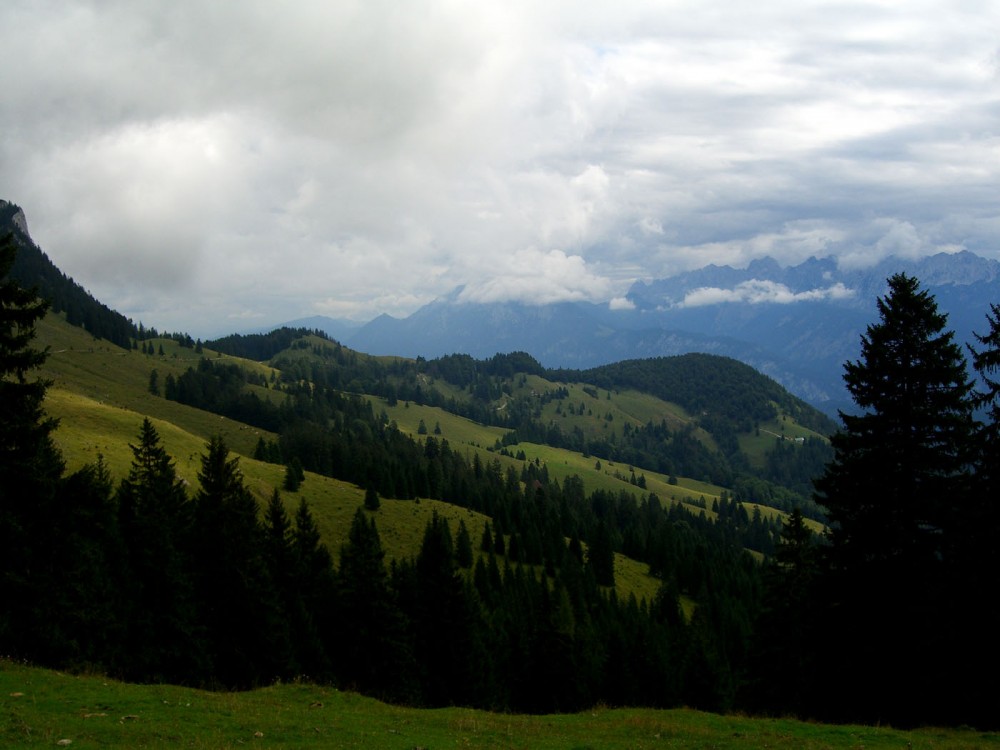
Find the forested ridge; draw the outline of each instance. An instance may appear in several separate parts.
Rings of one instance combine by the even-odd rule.
[[[301,676],[416,705],[460,704],[519,711],[573,710],[597,703],[752,710],[839,720],[997,725],[997,697],[960,679],[973,663],[991,673],[998,665],[996,608],[982,595],[996,575],[996,489],[1000,307],[992,307],[970,361],[981,382],[975,388],[943,318],[915,279],[895,276],[846,378],[860,412],[845,416],[831,443],[775,441],[762,465],[752,465],[735,437],[774,417],[775,402],[765,387],[721,374],[705,381],[723,390],[753,390],[745,410],[712,405],[671,391],[716,439],[714,448],[691,426],[651,423],[614,431],[614,442],[559,428],[552,414],[590,415],[618,388],[635,387],[670,362],[625,363],[616,375],[564,376],[585,384],[581,401],[526,354],[500,355],[482,363],[459,355],[434,361],[375,360],[303,331],[216,344],[265,356],[278,374],[273,380],[236,364],[206,358],[162,384],[162,396],[264,428],[278,437],[258,441],[257,458],[286,465],[286,486],[261,506],[244,484],[237,458],[218,436],[206,440],[197,487],[184,485],[148,419],[131,446],[133,461],[127,476],[113,477],[101,461],[67,473],[41,404],[48,383],[30,377],[45,355],[31,346],[33,328],[47,307],[9,277],[17,246],[7,240],[0,255],[0,371],[3,402],[0,462],[0,644],[5,655],[54,666],[95,668],[130,679],[238,689]],[[469,458],[436,434],[408,435],[379,411],[370,397],[435,405],[508,430],[491,450],[511,456],[525,435],[553,437],[598,461],[643,455],[643,446],[673,474],[728,478],[733,488],[703,512],[642,491],[638,476],[630,489],[590,491],[577,476],[555,482],[542,461]],[[386,563],[378,529],[380,502],[417,502],[420,497],[444,500],[490,517],[480,539],[434,516],[412,557]],[[341,550],[325,547],[305,501],[290,515],[281,493],[294,493],[303,468],[349,481],[368,490]],[[613,592],[615,551],[644,562],[662,584],[653,601],[620,600]],[[761,494],[789,505],[781,526],[744,506]],[[802,514],[821,506],[831,525],[823,538],[810,533]],[[802,472],[825,464],[807,503]],[[534,392],[529,378],[553,378],[544,393]],[[695,356],[683,366],[725,365]]]
[[[267,334],[236,335],[205,343],[214,350],[238,356],[264,357],[282,372],[277,387],[304,397],[324,391],[375,394],[393,404],[403,401],[438,407],[476,422],[509,429],[501,444],[515,452],[520,441],[546,444],[601,459],[641,467],[664,474],[689,476],[736,489],[742,501],[763,503],[787,511],[799,506],[811,518],[822,520],[822,510],[811,501],[811,480],[831,456],[823,435],[833,430],[829,419],[753,369],[729,358],[696,354],[621,363],[616,370],[575,371],[547,370],[525,352],[500,354],[483,361],[459,353],[429,360],[379,359],[354,352],[315,332],[280,329]],[[695,416],[681,424],[670,424],[660,417],[635,426],[630,422],[601,433],[565,426],[556,417],[562,413],[606,415],[605,396],[629,388],[680,404]],[[785,413],[818,432],[801,451],[775,440],[764,463],[755,466],[741,450],[738,438]],[[208,362],[186,374],[194,392],[215,390],[221,372]],[[210,406],[181,388],[168,390],[167,397],[236,417],[232,402],[243,397],[235,387],[226,405]],[[241,418],[261,426],[274,425],[273,410],[261,403],[257,422],[243,411]],[[571,403],[565,383],[583,383],[585,402]],[[306,468],[328,474],[314,459],[299,457]],[[271,451],[274,460],[291,460],[291,452]],[[537,389],[526,385],[529,375],[543,378]],[[699,428],[709,434],[716,445],[709,445],[696,433]],[[438,380],[452,387],[446,396],[435,384]],[[545,413],[546,404],[557,403],[555,415]],[[381,492],[396,493],[391,484],[383,484]],[[192,385],[200,377],[203,386]]]

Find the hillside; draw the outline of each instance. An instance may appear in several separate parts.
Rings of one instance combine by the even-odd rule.
[[[123,677],[247,687],[307,670],[321,679],[346,682],[374,695],[435,706],[454,702],[527,711],[568,710],[601,701],[723,707],[736,699],[731,675],[747,652],[761,555],[772,549],[782,512],[762,503],[742,502],[721,478],[748,476],[780,508],[801,504],[802,496],[753,475],[752,461],[731,438],[741,409],[728,402],[714,424],[674,402],[615,382],[602,393],[574,373],[549,373],[530,357],[514,353],[479,362],[463,356],[428,361],[363,355],[304,329],[197,344],[184,334],[162,338],[145,328],[122,348],[70,323],[64,310],[37,321],[37,343],[49,352],[40,373],[48,382],[44,408],[59,424],[51,434],[62,459],[40,504],[24,506],[14,528],[39,528],[11,546],[28,559],[42,540],[74,530],[58,555],[14,580],[12,596],[27,608],[8,626],[11,652],[55,665],[92,663]],[[377,606],[384,613],[366,629],[367,649],[385,652],[374,664],[361,662],[345,637]],[[314,560],[280,589],[283,559]],[[792,419],[777,402],[754,418]],[[152,605],[170,614],[164,622],[149,621],[144,614]],[[362,580],[384,582],[363,594],[350,594]],[[80,596],[90,602],[82,622],[76,613]],[[737,364],[720,359],[709,364],[723,372]],[[86,496],[85,506],[62,500]],[[729,643],[723,658],[713,644]]]
[[[138,326],[122,347],[70,322],[67,300],[86,293],[70,284],[53,285],[53,312],[8,277],[22,244],[6,238],[0,248],[2,443],[0,454],[0,640],[14,661],[108,674],[118,679],[217,689],[248,689],[301,679],[415,707],[463,706],[540,714],[607,705],[789,711],[821,718],[993,724],[992,698],[968,689],[943,695],[936,683],[960,674],[960,664],[986,646],[995,616],[976,594],[995,563],[987,547],[997,520],[990,504],[997,426],[973,421],[972,412],[997,396],[971,394],[962,353],[916,278],[894,276],[882,323],[869,329],[906,354],[890,366],[923,389],[913,415],[860,414],[830,438],[830,420],[768,378],[732,358],[706,354],[627,360],[587,370],[552,370],[525,352],[411,358],[361,354],[314,329],[286,329],[203,342]],[[980,374],[996,370],[997,320],[974,354]],[[860,665],[879,663],[883,648],[893,659],[862,691],[846,691]],[[882,351],[869,349],[852,371],[883,387]],[[902,637],[885,616],[863,625],[867,611],[907,611],[914,626]],[[935,419],[952,418],[951,443],[939,450]],[[927,322],[916,330],[885,314],[898,308]],[[857,427],[871,422],[891,428],[875,441]],[[945,606],[926,618],[923,591]],[[897,552],[925,573],[887,563]],[[908,483],[924,494],[914,510]],[[914,425],[929,425],[927,438],[914,438]],[[23,214],[7,217],[24,234]],[[852,517],[861,497],[866,516]]]
[[[283,485],[285,466],[253,459],[259,440],[277,440],[274,433],[149,393],[150,374],[155,371],[160,381],[180,377],[204,358],[217,363],[239,364],[242,368],[268,376],[281,371],[205,349],[200,355],[170,339],[149,340],[149,350],[162,350],[162,354],[143,354],[138,350],[123,350],[95,341],[82,330],[67,325],[61,316],[49,315],[39,327],[39,343],[49,348],[51,354],[41,373],[53,381],[45,404],[50,414],[61,421],[55,436],[71,470],[102,456],[115,477],[125,475],[132,457],[128,445],[134,442],[143,416],[152,417],[169,453],[175,457],[179,476],[194,487],[205,445],[211,435],[221,435],[233,451],[241,455],[241,466],[249,488],[261,503]],[[636,465],[595,458],[579,452],[540,443],[523,442],[505,448],[502,444],[510,430],[481,424],[438,407],[371,396],[369,401],[405,434],[421,439],[421,425],[467,457],[475,456],[484,464],[494,460],[503,472],[538,461],[557,482],[580,476],[587,491],[626,492],[639,500],[648,491],[714,517],[713,507],[728,494],[727,488],[696,479],[662,473]],[[584,430],[595,435],[620,434],[627,425],[639,428],[655,415],[679,427],[691,422],[683,409],[636,391],[625,391],[601,402],[601,415],[570,415],[557,401],[544,406],[546,416],[566,422],[565,431]],[[355,485],[308,471],[301,489],[285,496],[290,512],[300,498],[310,503],[329,547],[335,550],[345,541],[351,513],[363,499],[363,490]],[[435,510],[456,522],[466,511],[425,498],[423,503],[397,515],[393,503],[386,504],[379,523],[389,557],[404,558],[416,550],[423,527]],[[644,573],[642,565],[618,554],[619,595],[651,598],[658,582]],[[565,385],[567,403],[593,399],[584,384]],[[522,388],[557,387],[549,382],[533,376]],[[478,514],[470,525],[475,537],[481,535],[485,517]],[[759,509],[770,519],[775,510],[749,502],[747,511]],[[711,435],[703,433],[701,439],[711,445]],[[636,486],[640,476],[645,487]]]
[[[572,511],[572,525],[556,524],[566,539],[578,532],[590,563],[595,563],[595,545],[606,544],[609,563],[606,582],[616,587],[620,600],[649,603],[661,596],[662,574],[669,558],[650,555],[631,525],[640,519],[628,508],[645,509],[647,493],[658,494],[709,519],[731,509],[725,488],[609,462],[597,469],[600,461],[562,448],[524,442],[518,446],[518,457],[501,442],[510,431],[478,423],[436,407],[366,395],[357,403],[375,405],[376,423],[393,422],[400,440],[413,440],[424,458],[432,442],[452,458],[451,468],[437,469],[441,490],[435,490],[433,470],[416,496],[395,500],[387,493],[375,515],[386,559],[404,562],[420,555],[428,529],[438,517],[448,522],[454,539],[465,529],[477,548],[490,527],[498,544],[502,522],[504,547],[496,547],[503,566],[518,564],[541,570],[562,567],[546,536],[539,536],[545,506],[509,508],[499,495],[491,501],[475,491],[472,476],[464,476],[458,466],[477,466],[519,497],[534,485],[566,513],[568,501],[581,506]],[[97,461],[99,455],[114,481],[127,476],[143,418],[150,417],[183,483],[197,488],[209,438],[218,434],[238,453],[243,481],[262,507],[271,494],[283,487],[287,466],[253,458],[263,444],[280,444],[280,435],[153,394],[149,384],[154,370],[160,383],[181,383],[192,373],[230,367],[267,382],[273,374],[276,385],[263,389],[262,403],[288,403],[298,397],[281,387],[282,372],[270,366],[226,356],[206,348],[199,354],[172,339],[144,340],[140,349],[121,350],[67,324],[62,316],[51,314],[39,325],[39,342],[51,350],[42,374],[52,381],[45,404],[48,413],[61,421],[54,436],[71,472]],[[298,490],[281,494],[290,517],[305,500],[326,545],[333,551],[350,542],[351,519],[366,494],[359,485],[309,471]],[[696,596],[702,573],[694,568],[676,572],[678,604],[691,618],[701,597]],[[691,538],[705,534],[699,565],[723,565],[724,547],[705,556],[713,546],[710,520]],[[587,515],[586,492],[615,514],[626,513],[611,528]],[[635,392],[616,398],[611,405],[624,420],[624,409],[638,410],[645,399]],[[287,362],[321,344],[306,338],[305,345],[284,353]],[[570,386],[570,397],[591,398],[578,386]],[[665,414],[676,414],[676,407],[652,401]],[[529,709],[533,704],[505,698]],[[689,515],[689,523],[698,526],[697,516]],[[480,562],[494,559],[477,552]]]

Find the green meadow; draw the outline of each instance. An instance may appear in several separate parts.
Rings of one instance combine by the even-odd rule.
[[[722,716],[685,709],[667,710],[595,708],[576,714],[530,716],[492,713],[462,708],[418,709],[389,705],[356,694],[306,682],[278,685],[243,693],[215,693],[174,686],[125,684],[99,675],[72,675],[0,660],[0,746],[14,748],[185,748],[211,750],[250,748],[383,748],[404,750],[445,748],[607,750],[616,748],[725,749],[785,748],[789,750],[854,749],[952,750],[1000,746],[1000,736],[965,730],[897,730],[889,727],[837,726],[791,720]]]

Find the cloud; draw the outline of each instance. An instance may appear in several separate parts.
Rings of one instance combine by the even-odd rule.
[[[815,289],[802,292],[793,292],[784,284],[768,280],[751,279],[740,283],[730,290],[714,287],[704,287],[692,290],[686,294],[680,306],[689,308],[733,302],[755,304],[789,304],[797,302],[830,299],[845,299],[854,295],[854,291],[839,282],[824,289]]]
[[[458,301],[464,303],[474,302],[483,303],[514,301],[537,305],[570,301],[597,301],[607,299],[612,288],[611,281],[591,272],[583,258],[577,255],[569,256],[559,250],[545,252],[532,249],[517,252],[498,258],[487,279],[467,285],[459,294]]]
[[[609,309],[614,310],[632,310],[636,308],[635,302],[625,297],[614,297],[609,302]]]
[[[789,265],[813,255],[836,255],[843,265],[863,265],[895,252],[917,256],[959,247],[1000,258],[995,186],[1000,183],[996,39],[1000,7],[887,4],[715,3],[579,2],[466,4],[435,0],[415,4],[302,2],[279,8],[263,0],[229,3],[13,2],[0,4],[0,65],[8,71],[0,104],[0,168],[6,197],[24,207],[35,237],[56,263],[113,307],[158,328],[203,334],[208,326],[251,309],[274,323],[323,311],[360,319],[406,313],[460,285],[484,298],[613,300],[632,279],[657,277],[715,262],[740,266],[768,254]]]

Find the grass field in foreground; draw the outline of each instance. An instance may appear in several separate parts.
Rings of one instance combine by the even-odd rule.
[[[709,714],[691,710],[595,709],[578,714],[533,716],[498,714],[458,708],[423,710],[392,706],[351,693],[308,684],[281,685],[244,693],[212,693],[179,687],[128,685],[98,676],[77,676],[0,661],[0,743],[3,747],[140,748],[182,747],[197,748],[446,748],[794,748],[804,750],[827,748],[902,748],[946,750],[1000,746],[1000,736],[965,730],[932,730],[900,731],[885,727],[835,726],[781,719],[757,719]]]

